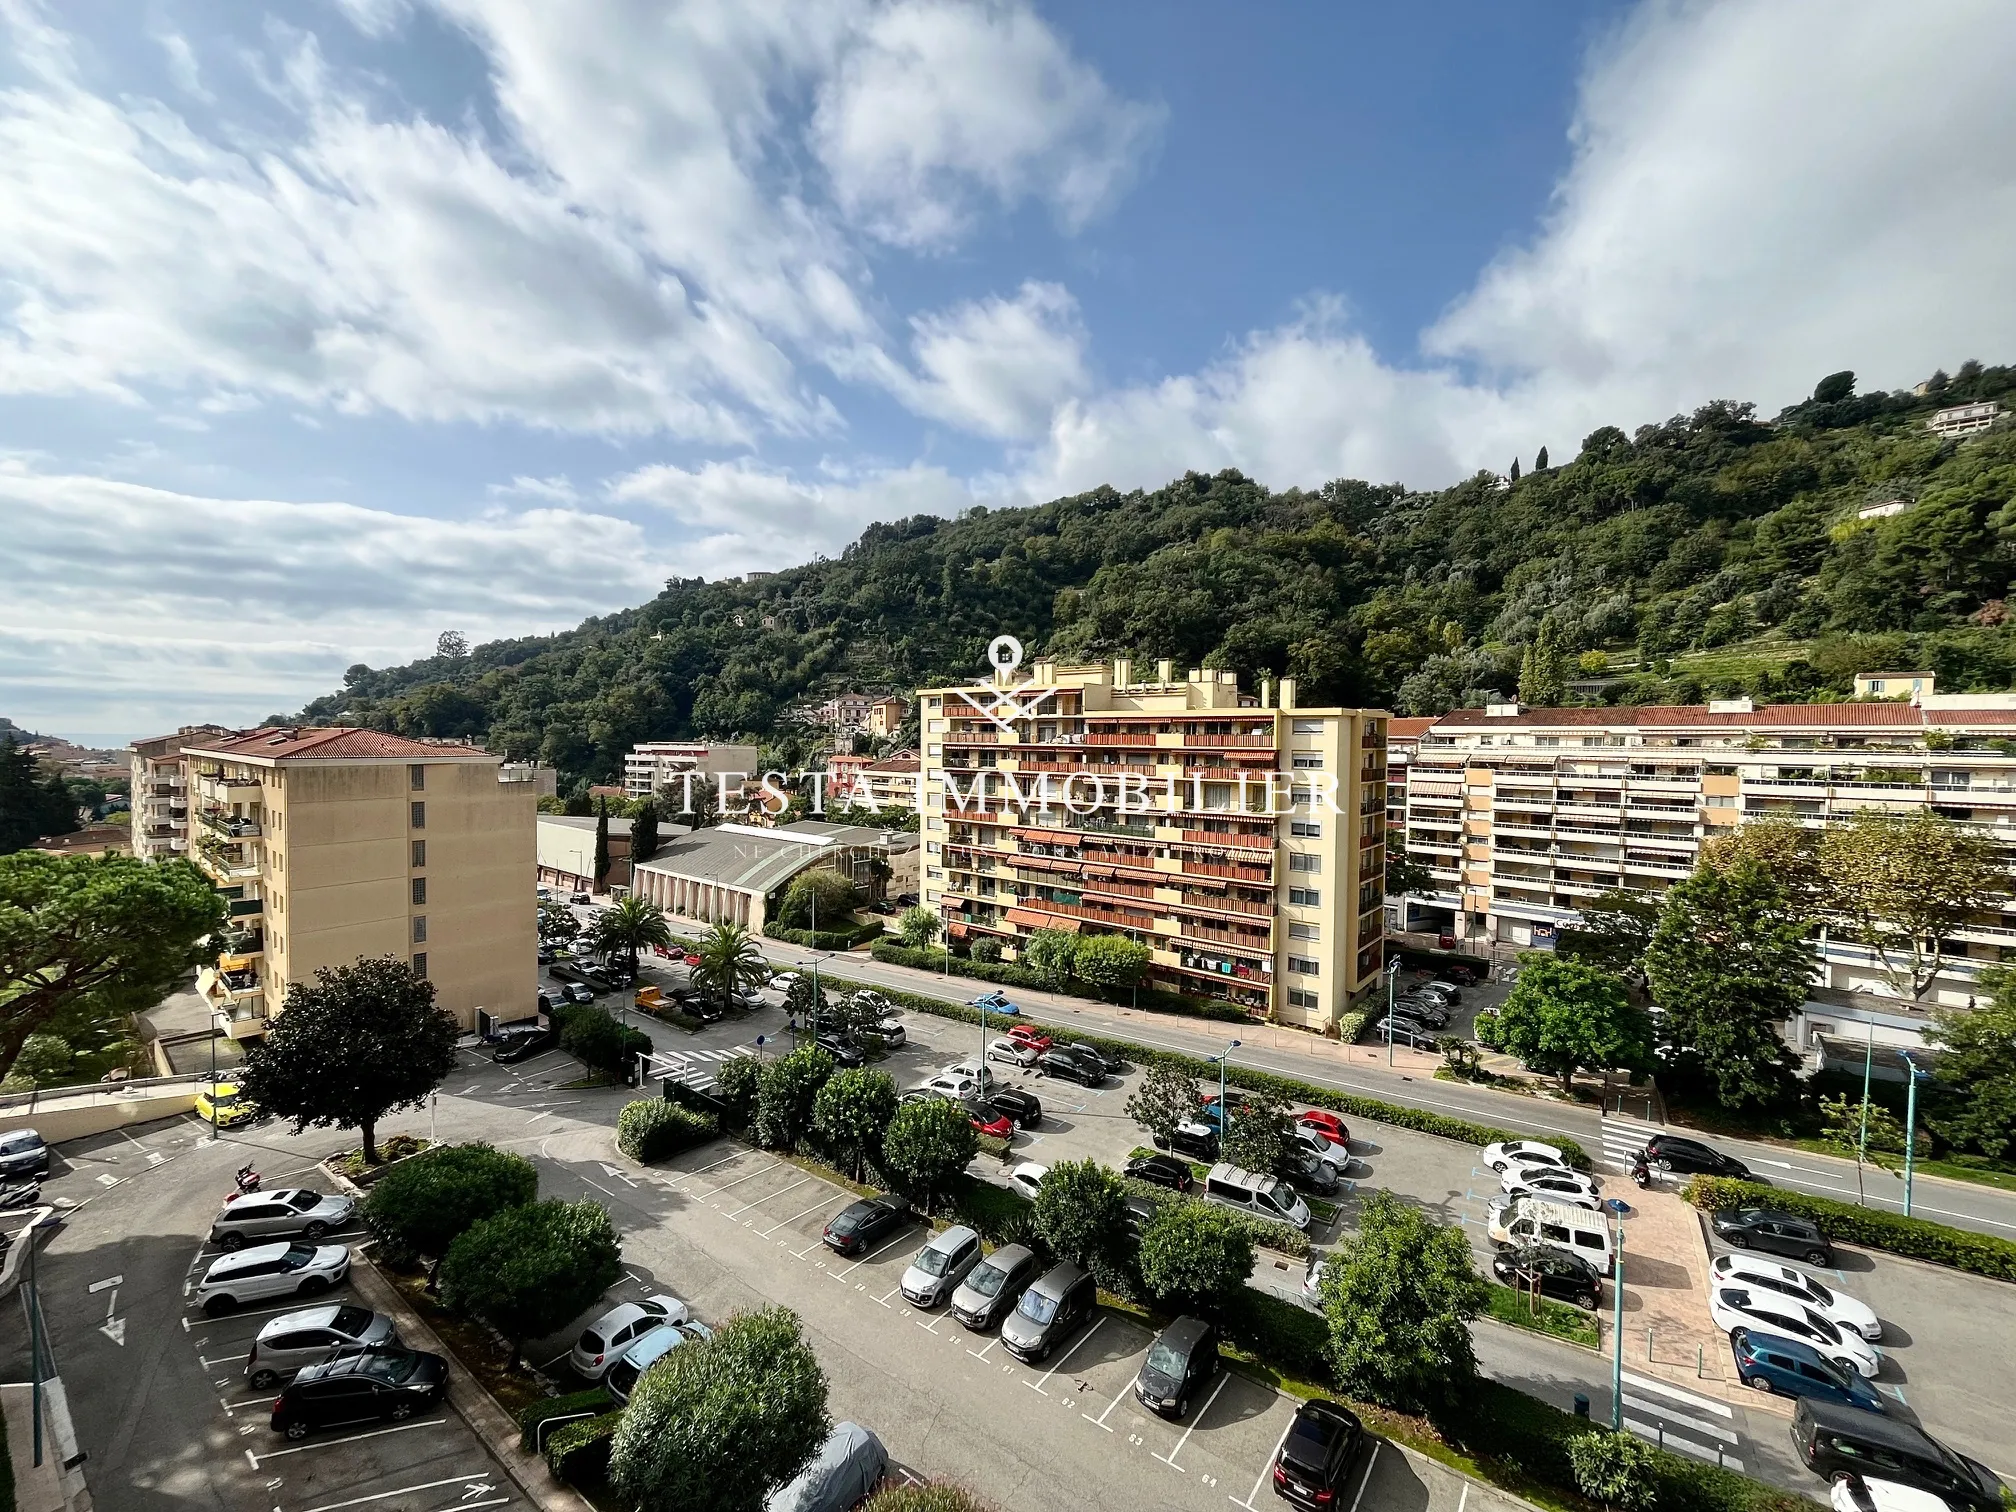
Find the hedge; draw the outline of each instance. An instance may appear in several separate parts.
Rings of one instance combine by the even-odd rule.
[[[613,1398],[603,1387],[597,1386],[587,1390],[539,1400],[522,1409],[516,1416],[521,1430],[520,1446],[529,1452],[533,1450],[537,1425],[549,1419],[584,1412],[600,1413],[614,1406]]]
[[[1370,1020],[1370,1015],[1362,1011],[1351,1011],[1340,1015],[1337,1024],[1337,1039],[1340,1044],[1347,1045],[1356,1043]]]
[[[969,1176],[952,1195],[952,1213],[960,1223],[972,1228],[991,1244],[999,1245],[1025,1241],[1033,1219],[1034,1204],[1020,1193]]]
[[[622,1418],[621,1409],[561,1426],[548,1438],[545,1449],[545,1458],[553,1474],[561,1480],[576,1484],[597,1479],[606,1473],[614,1434]]]
[[[1110,1003],[1116,999],[1071,980],[1059,984],[1018,963],[981,962],[953,955],[950,964],[951,974],[1000,984],[1054,992]],[[1128,999],[1130,1005],[1154,1011],[1230,1022],[1251,1023],[1253,1015],[1236,1006],[1143,986]],[[874,945],[870,954],[878,961],[922,970],[944,972],[947,956],[943,950],[913,949],[885,939]]]
[[[1257,1246],[1298,1258],[1308,1258],[1312,1248],[1307,1235],[1289,1224],[1261,1219],[1227,1208],[1223,1209]],[[1122,1178],[1131,1195],[1146,1198],[1159,1208],[1200,1200],[1166,1188],[1130,1178]]]
[[[1697,1175],[1682,1192],[1698,1208],[1711,1211],[1750,1207],[1767,1208],[1809,1218],[1830,1238],[1942,1265],[1993,1279],[2016,1282],[2016,1241],[1954,1228],[1944,1224],[1762,1184]]]
[[[885,930],[880,920],[858,924],[846,930],[802,930],[766,925],[763,932],[765,936],[813,950],[848,951],[865,942],[881,938]]]
[[[617,1127],[617,1145],[627,1157],[643,1164],[650,1164],[715,1139],[720,1131],[718,1119],[662,1098],[632,1100],[620,1110]]]

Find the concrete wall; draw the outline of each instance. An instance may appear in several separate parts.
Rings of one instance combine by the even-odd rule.
[[[47,1143],[55,1144],[173,1117],[192,1111],[201,1084],[189,1082],[155,1090],[142,1089],[131,1093],[86,1095],[72,1098],[52,1098],[33,1106],[0,1110],[0,1133],[29,1127],[39,1132]]]

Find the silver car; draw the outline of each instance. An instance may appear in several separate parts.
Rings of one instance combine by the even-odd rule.
[[[357,1305],[337,1304],[305,1308],[272,1318],[260,1329],[243,1370],[249,1385],[256,1390],[268,1389],[307,1365],[324,1363],[344,1351],[397,1350],[401,1345],[392,1319]]]
[[[1038,1264],[1035,1254],[1027,1246],[1015,1244],[1002,1247],[976,1265],[952,1294],[950,1309],[954,1317],[968,1329],[981,1332],[991,1328],[1004,1311],[1015,1304],[1021,1293],[1036,1277]]]
[[[347,1276],[352,1256],[344,1246],[278,1242],[246,1248],[215,1259],[191,1294],[213,1318],[253,1301],[294,1295],[309,1296],[329,1290]]]
[[[935,1307],[955,1290],[980,1258],[981,1248],[979,1235],[969,1227],[954,1226],[933,1237],[917,1255],[901,1277],[900,1288],[906,1299],[915,1306],[925,1308]]]
[[[354,1215],[356,1204],[351,1197],[326,1194],[302,1187],[243,1195],[227,1203],[213,1223],[209,1240],[227,1250],[235,1250],[251,1242],[299,1235],[312,1242],[344,1227]]]

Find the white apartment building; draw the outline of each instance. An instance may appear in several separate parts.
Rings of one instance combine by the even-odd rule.
[[[713,779],[725,772],[746,776],[758,771],[759,753],[755,745],[665,741],[637,744],[625,758],[624,789],[627,796],[635,798],[670,790],[677,804],[683,797],[683,774],[691,772]]]
[[[181,753],[186,746],[208,743],[233,734],[229,728],[216,725],[183,726],[174,734],[134,741],[130,746],[131,840],[133,854],[145,860],[187,854],[189,842],[187,784],[183,773]]]
[[[1990,429],[1999,417],[2000,409],[1998,402],[1990,400],[1982,402],[1950,407],[1939,410],[1926,421],[1928,428],[1943,437],[1953,437],[1976,433]]]

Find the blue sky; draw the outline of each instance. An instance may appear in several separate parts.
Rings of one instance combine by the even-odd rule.
[[[2008,153],[1963,148],[2016,136],[2016,27],[1991,0],[1921,11],[1844,4],[1824,30],[1784,5],[1578,3],[1420,7],[1055,6],[997,0],[829,0],[823,4],[338,0],[264,8],[231,0],[0,1],[0,540],[0,711],[27,726],[104,739],[200,719],[251,720],[328,689],[349,663],[405,660],[450,626],[477,636],[550,630],[650,595],[667,574],[719,576],[838,550],[868,522],[1236,466],[1278,487],[1356,475],[1430,486],[1723,396],[1779,407],[1840,366],[1884,388],[2016,347],[2016,296],[2005,276],[2016,190]]]

